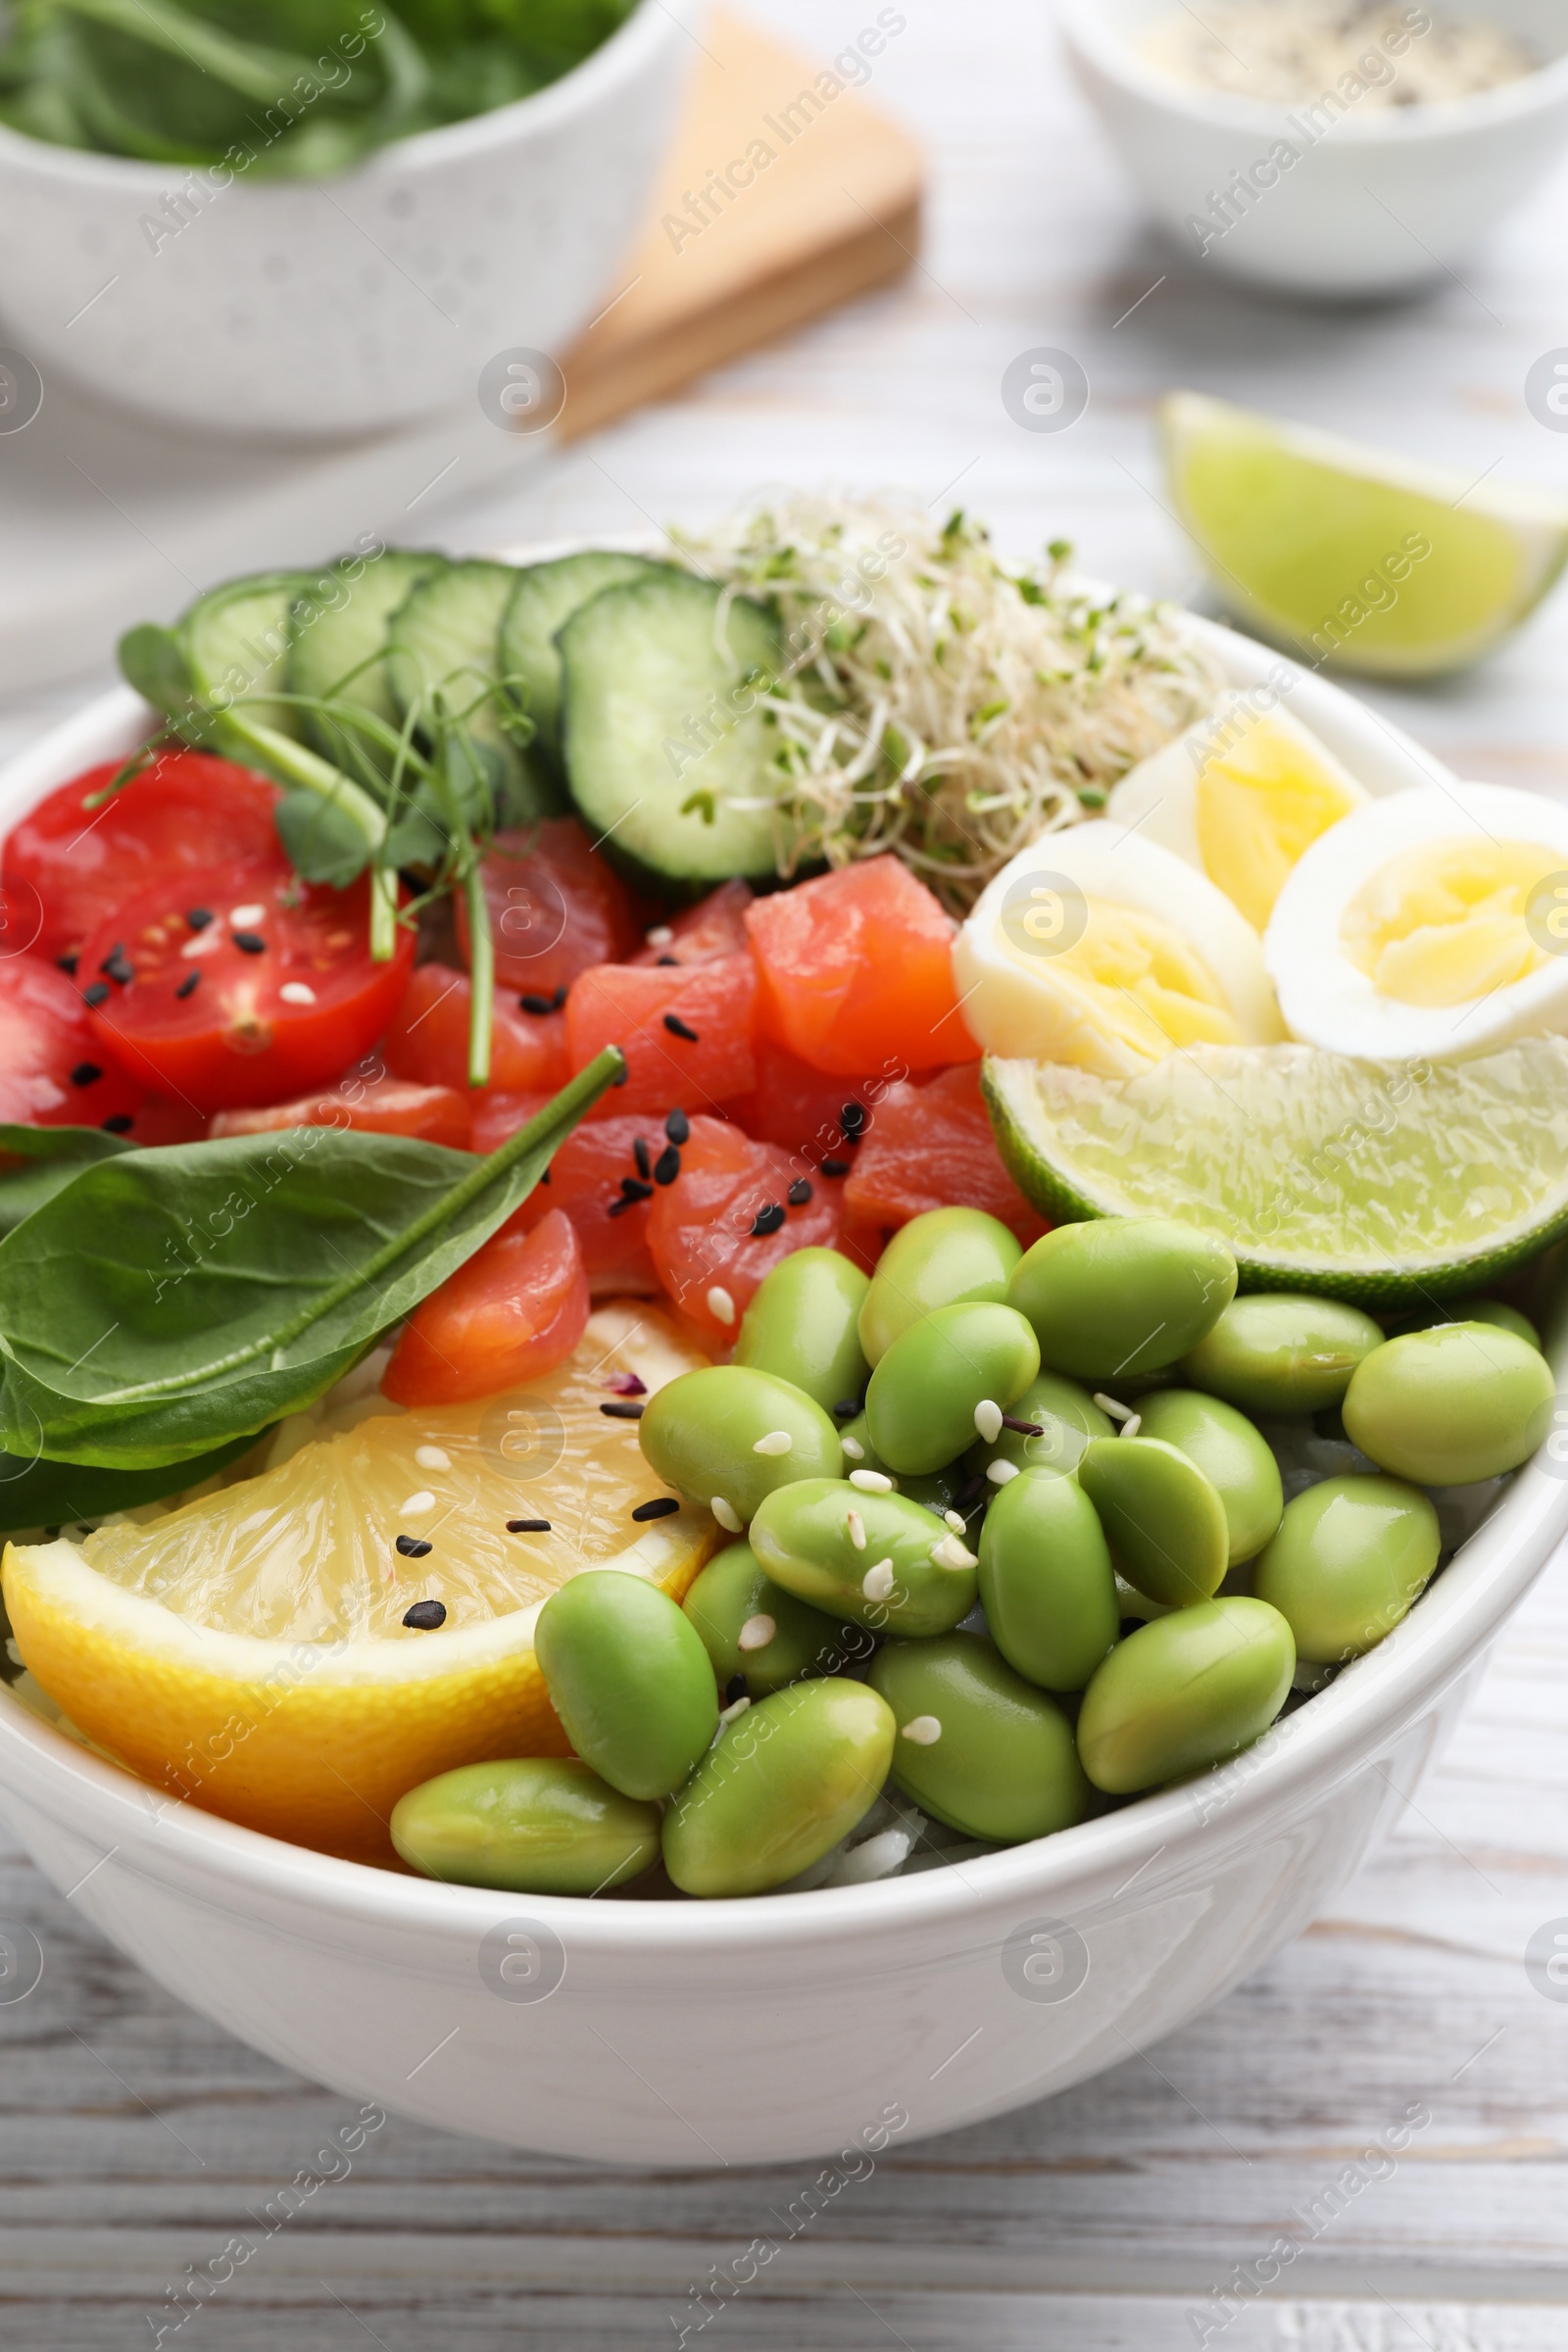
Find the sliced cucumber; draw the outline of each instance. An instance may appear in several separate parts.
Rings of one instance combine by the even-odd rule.
[[[538,725],[542,745],[559,759],[561,746],[562,667],[556,635],[574,612],[609,587],[665,574],[671,567],[632,554],[592,550],[525,567],[515,575],[515,584],[502,619],[499,640],[500,671],[518,704]]]
[[[384,549],[374,560],[344,559],[319,577],[293,607],[285,681],[290,692],[353,703],[394,727],[401,721],[383,661],[390,620],[414,588],[445,566],[445,559],[432,552]],[[342,730],[328,722],[303,713],[305,736],[327,756],[342,760],[346,750]],[[361,736],[352,741],[373,758]]]
[[[497,680],[500,622],[517,577],[514,567],[491,562],[471,561],[450,564],[414,587],[390,622],[386,671],[400,717],[423,706],[439,691],[453,711],[466,714],[471,735],[499,756],[504,775],[502,821],[513,826],[559,810],[564,799],[539,755],[519,750],[503,727],[494,700],[481,700],[485,686]]]
[[[728,659],[718,641],[719,589],[669,566],[658,576],[607,589],[570,616],[559,636],[564,675],[564,748],[572,796],[592,831],[620,862],[693,895],[728,877],[768,878],[778,871],[777,800],[785,781],[774,763],[777,733],[744,687],[749,675],[777,672],[782,658],[777,618],[744,598],[731,603],[727,625]]]
[[[244,719],[296,739],[302,735],[297,713],[285,705],[248,699],[284,689],[293,606],[316,585],[313,573],[288,572],[245,576],[212,590],[189,607],[175,628],[199,690],[224,707],[245,698]]]

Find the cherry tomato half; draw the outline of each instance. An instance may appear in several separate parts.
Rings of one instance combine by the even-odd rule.
[[[76,977],[96,1033],[129,1070],[205,1112],[288,1102],[331,1081],[364,1054],[386,1027],[408,984],[415,954],[414,933],[400,926],[394,957],[378,965],[368,956],[368,877],[343,891],[302,882],[281,858],[172,875],[119,908],[82,950]]]
[[[98,1043],[74,985],[51,964],[31,955],[0,958],[0,1121],[27,1125],[93,1125],[131,1135],[146,1094],[142,1084],[128,1076]]]

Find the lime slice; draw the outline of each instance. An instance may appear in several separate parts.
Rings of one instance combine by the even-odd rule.
[[[1465,476],[1184,391],[1162,404],[1167,471],[1176,506],[1222,599],[1243,623],[1311,661],[1376,676],[1438,675],[1473,662],[1496,646],[1541,601],[1568,563],[1568,502],[1550,493]]]
[[[1106,1079],[1067,1065],[989,1058],[982,1077],[1003,1159],[1037,1209],[1059,1222],[1116,1215],[1178,1217],[1224,1238],[1236,1253],[1244,1290],[1308,1289],[1373,1305],[1401,1306],[1481,1289],[1568,1230],[1568,1038],[1527,1039],[1494,1054],[1455,1064],[1352,1060],[1298,1044],[1263,1048],[1200,1047],[1173,1055],[1134,1078]]]

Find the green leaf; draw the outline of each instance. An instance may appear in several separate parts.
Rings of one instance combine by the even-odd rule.
[[[137,1148],[126,1139],[90,1127],[40,1128],[0,1123],[0,1239],[71,1183],[85,1166],[121,1155]]]
[[[127,682],[190,744],[208,743],[217,729],[213,714],[204,708],[184,650],[175,632],[149,622],[132,628],[120,639],[117,651],[121,669]]]
[[[147,1470],[111,1469],[40,1458],[32,1461],[0,1452],[0,1537],[83,1520],[92,1521],[180,1493],[203,1482],[231,1463],[259,1441],[246,1433],[206,1454]]]
[[[334,804],[304,789],[288,792],[274,809],[274,823],[281,844],[294,868],[306,881],[326,883],[340,889],[348,887],[364,870],[369,858],[369,847],[361,823]]]
[[[530,1122],[485,1160],[409,1139],[310,1127],[137,1152],[88,1168],[0,1244],[0,1443],[16,1455],[143,1469],[187,1459],[309,1404],[471,1254],[526,1198],[561,1143],[625,1065],[617,1050],[607,1049]]]

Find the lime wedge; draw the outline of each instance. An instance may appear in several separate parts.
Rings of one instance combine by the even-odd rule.
[[[1242,623],[1310,661],[1375,676],[1438,675],[1476,661],[1500,643],[1547,593],[1568,561],[1568,504],[1561,496],[1452,472],[1186,392],[1169,395],[1161,413],[1168,477],[1177,509],[1223,601]]]
[[[1464,1063],[1356,1061],[1303,1046],[1200,1047],[1173,1055],[1134,1078],[1106,1079],[1068,1065],[989,1058],[982,1079],[1003,1159],[1041,1213],[1065,1223],[1099,1216],[1151,1215],[1183,1219],[1224,1238],[1236,1253],[1244,1290],[1308,1289],[1373,1305],[1401,1306],[1480,1289],[1568,1231],[1568,1037],[1535,1038]]]

